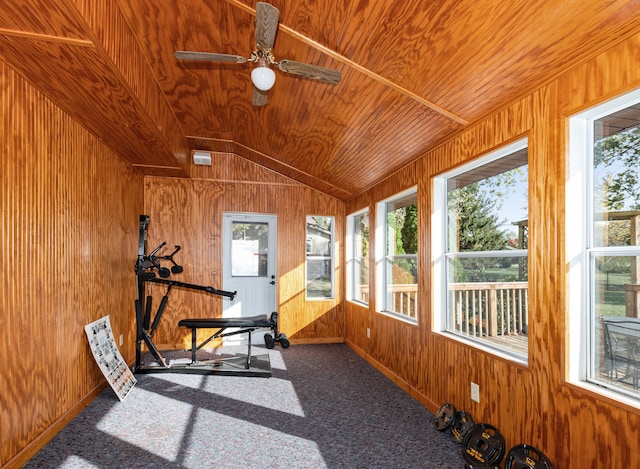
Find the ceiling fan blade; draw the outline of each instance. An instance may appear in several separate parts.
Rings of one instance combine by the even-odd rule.
[[[278,65],[279,69],[284,72],[305,77],[306,78],[318,80],[332,84],[337,84],[341,79],[341,73],[340,71],[323,67],[289,60],[281,60]]]
[[[267,104],[268,98],[268,93],[264,91],[258,90],[254,85],[253,87],[253,91],[252,102],[253,106],[263,106]]]
[[[280,11],[275,7],[267,3],[261,2],[256,2],[256,16],[255,20],[256,40],[257,47],[261,50],[272,49],[274,44],[275,36],[277,31]]]
[[[202,52],[180,51],[174,51],[174,57],[180,60],[210,61],[215,62],[241,63],[245,63],[249,60],[244,57],[237,55]]]

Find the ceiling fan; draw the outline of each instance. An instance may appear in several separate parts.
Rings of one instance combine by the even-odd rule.
[[[288,60],[276,61],[272,51],[277,30],[280,12],[276,7],[264,2],[256,2],[255,28],[256,34],[256,50],[251,53],[249,58],[237,55],[205,52],[175,51],[174,57],[180,60],[190,60],[235,63],[254,62],[256,66],[251,73],[253,88],[252,105],[257,106],[267,105],[267,93],[275,83],[275,72],[271,69],[271,65],[277,65],[280,71],[331,84],[337,84],[341,79],[341,72],[336,70],[314,65]]]

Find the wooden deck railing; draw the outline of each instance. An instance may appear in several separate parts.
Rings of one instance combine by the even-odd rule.
[[[451,304],[456,312],[454,324],[456,331],[468,335],[479,337],[495,337],[513,335],[526,335],[528,320],[528,282],[486,283],[457,283],[449,285],[449,291]],[[393,312],[412,318],[417,318],[417,285],[413,284],[391,285],[392,305]],[[369,287],[363,285],[360,289],[360,298],[364,303],[369,303]]]
[[[478,337],[494,337],[512,335],[526,335],[528,320],[528,282],[509,282],[507,283],[463,283],[449,284],[450,299],[455,311],[455,317],[454,326],[457,332]]]
[[[397,284],[390,286],[391,292],[391,311],[392,311],[408,318],[417,319],[417,284]]]
[[[417,305],[418,301],[417,296],[417,284],[397,284],[393,285],[390,285],[391,295],[391,304],[389,309],[393,312],[413,319],[417,319]],[[360,300],[365,303],[369,303],[369,286],[360,286]]]

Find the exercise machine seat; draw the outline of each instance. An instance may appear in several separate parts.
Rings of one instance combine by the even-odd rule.
[[[241,328],[268,328],[272,326],[272,323],[270,319],[267,315],[257,315],[259,316],[245,317],[221,318],[206,318],[184,319],[179,321],[178,326],[185,327],[191,329],[224,328],[238,327]]]

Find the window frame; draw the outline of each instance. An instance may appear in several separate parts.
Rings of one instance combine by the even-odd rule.
[[[595,336],[595,309],[592,285],[596,275],[594,265],[596,257],[607,256],[621,257],[628,256],[640,256],[640,246],[595,246],[594,214],[594,122],[629,107],[640,103],[640,88],[596,105],[586,110],[569,117],[569,145],[565,199],[565,225],[566,235],[565,250],[568,267],[568,311],[569,349],[568,358],[569,362],[567,380],[571,383],[625,404],[640,408],[640,393],[634,393],[612,383],[607,383],[594,377],[596,373],[593,354],[597,352],[598,340]],[[576,230],[576,225],[582,229]]]
[[[415,185],[376,203],[375,251],[375,279],[376,291],[375,298],[376,312],[407,322],[414,325],[418,324],[417,306],[415,319],[403,313],[390,310],[387,304],[387,287],[388,283],[387,264],[388,256],[386,251],[388,241],[387,230],[387,208],[389,204],[406,198],[414,195],[416,199],[416,205],[418,201],[418,187]],[[418,254],[411,254],[409,255],[397,255],[393,257],[403,256],[410,257],[415,257],[417,264],[418,260]],[[419,289],[419,279],[416,279],[416,289]],[[418,265],[417,275],[419,275],[420,270]],[[419,213],[418,215],[418,232],[419,230]],[[419,298],[419,291],[415,296]]]
[[[433,177],[432,236],[432,248],[433,266],[432,285],[434,294],[432,299],[434,323],[434,332],[443,334],[465,344],[523,365],[528,363],[529,342],[527,334],[527,354],[519,353],[512,349],[471,336],[456,332],[450,328],[448,274],[447,262],[451,254],[448,250],[448,183],[449,179],[480,168],[512,154],[525,148],[529,149],[529,138],[525,136],[495,149],[484,155],[444,173]],[[515,257],[511,253],[526,253],[526,260],[530,259],[528,249],[501,251],[477,251],[475,256],[467,252],[457,252],[455,257]],[[529,203],[527,199],[527,213],[529,210]]]
[[[355,256],[359,250],[356,244],[361,238],[362,231],[356,228],[355,223],[358,217],[367,217],[370,223],[369,207],[368,207],[348,215],[346,221],[347,228],[345,249],[346,259],[346,300],[364,306],[368,306],[369,302],[358,298],[356,290],[361,284],[358,279],[362,271],[362,260],[366,258],[370,258],[370,252],[365,256]],[[370,276],[368,273],[369,283],[368,281],[369,290],[371,293]]]
[[[309,301],[328,301],[335,300],[335,217],[326,215],[306,215],[305,218],[305,299]],[[308,227],[308,218],[327,218],[331,220],[330,241],[329,240],[330,252],[329,256],[310,255],[310,249]],[[309,260],[330,260],[330,273],[331,291],[330,296],[324,296],[320,297],[316,296],[309,296]]]

